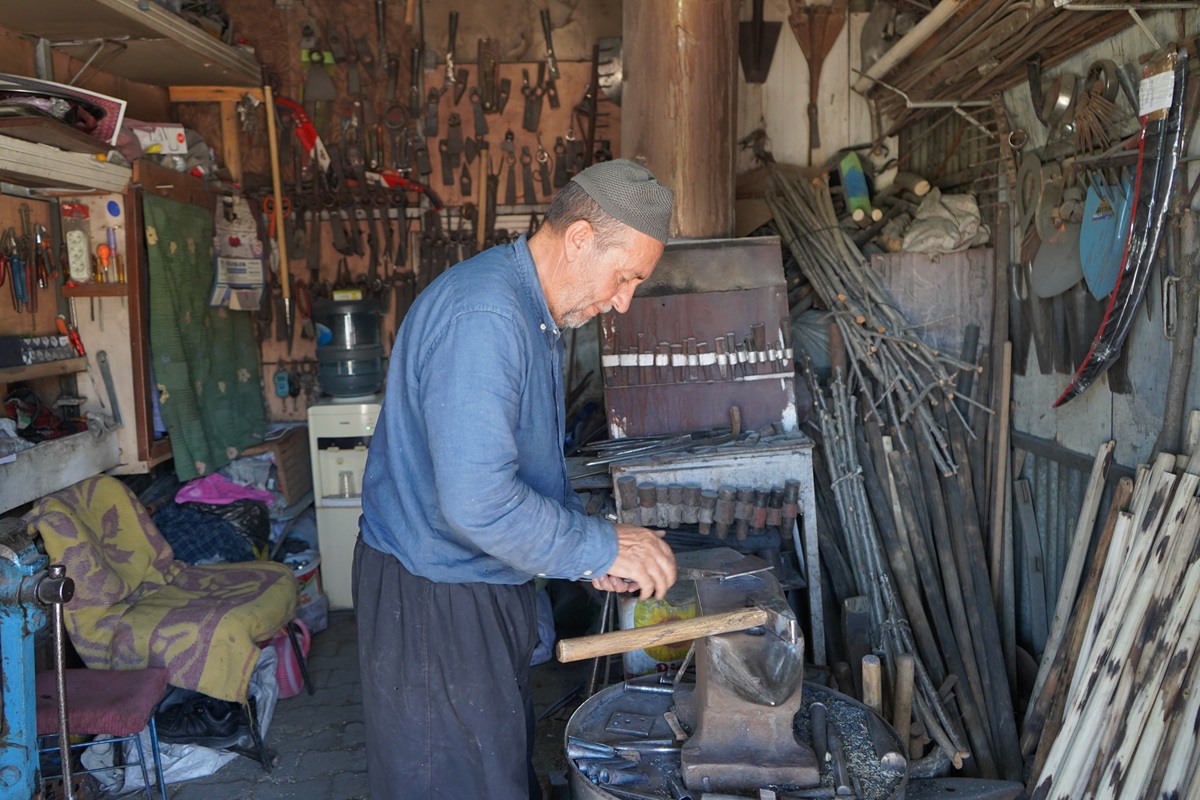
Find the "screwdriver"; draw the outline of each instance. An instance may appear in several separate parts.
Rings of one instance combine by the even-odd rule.
[[[60,314],[56,319],[57,328],[60,334],[67,336],[73,348],[79,356],[84,356],[86,353],[79,336],[75,328],[69,325],[64,315]]]

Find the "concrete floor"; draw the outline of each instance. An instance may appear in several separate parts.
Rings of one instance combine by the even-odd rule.
[[[240,756],[209,777],[169,785],[170,800],[362,800],[368,797],[362,704],[358,666],[356,629],[351,611],[332,612],[328,629],[314,637],[308,664],[316,692],[279,701],[266,741],[279,755],[282,763],[267,774],[258,763]],[[564,769],[562,735],[566,720],[579,701],[575,699],[562,710],[538,722],[535,768],[542,779],[545,798],[551,798],[549,774]],[[587,678],[588,662],[565,665],[552,661],[533,669],[535,713],[540,714]]]

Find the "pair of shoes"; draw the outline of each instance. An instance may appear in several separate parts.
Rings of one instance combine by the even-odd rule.
[[[237,743],[240,738],[248,732],[248,725],[241,707],[237,704],[203,695],[198,695],[156,714],[155,720],[159,739],[165,742],[183,744],[193,744],[218,749],[223,749]]]

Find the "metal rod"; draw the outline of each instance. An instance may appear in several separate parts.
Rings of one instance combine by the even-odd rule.
[[[613,592],[606,592],[603,606],[599,633],[606,633],[613,599]],[[601,657],[593,659],[592,667],[585,695],[585,699],[589,698],[595,693]],[[608,664],[607,655],[605,658],[606,667]]]
[[[74,800],[70,745],[67,721],[68,717],[65,668],[66,652],[66,638],[64,620],[64,604],[60,602],[53,602],[53,639],[56,680],[58,696],[57,703],[59,745],[64,796],[65,800]],[[66,573],[65,565],[55,564],[49,567],[49,578],[62,580]]]
[[[1064,10],[1085,12],[1090,11],[1126,11],[1135,12],[1135,10],[1146,11],[1173,10],[1194,10],[1198,7],[1196,2],[1152,2],[1132,4],[1124,3],[1096,3],[1076,4],[1072,2],[1063,2],[1059,1],[1055,4]]]

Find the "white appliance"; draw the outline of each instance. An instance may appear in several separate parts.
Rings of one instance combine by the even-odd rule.
[[[358,532],[361,503],[362,481],[369,443],[374,433],[380,410],[379,396],[349,400],[327,398],[308,409],[308,425],[320,554],[322,583],[332,609],[348,609],[353,607],[351,585],[353,552]]]

